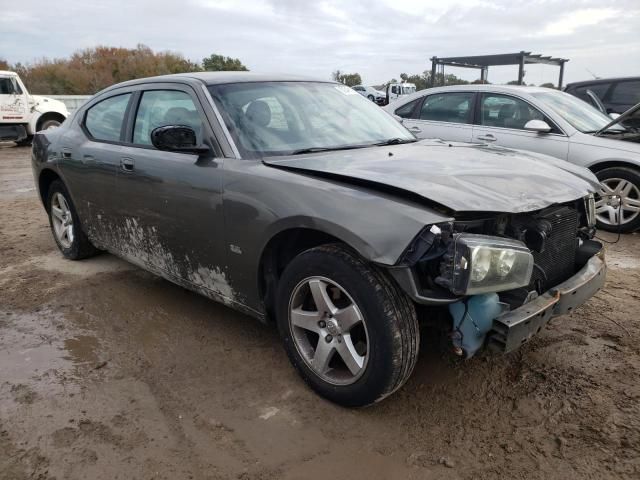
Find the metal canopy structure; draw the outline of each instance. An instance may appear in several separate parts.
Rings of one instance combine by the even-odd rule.
[[[432,57],[431,86],[435,86],[436,79],[437,67],[440,66],[443,81],[444,83],[444,66],[481,69],[481,80],[486,83],[488,72],[488,66],[519,65],[518,78],[518,84],[522,86],[524,77],[524,65],[529,64],[545,64],[558,66],[560,68],[558,85],[558,90],[562,87],[564,71],[564,64],[569,61],[568,59],[558,58],[522,51],[517,53],[473,56],[449,57],[444,58]]]

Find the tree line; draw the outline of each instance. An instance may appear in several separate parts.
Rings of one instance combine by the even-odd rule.
[[[11,70],[18,73],[32,94],[91,95],[115,83],[138,78],[168,74],[198,71],[248,71],[247,67],[238,59],[217,54],[213,54],[203,59],[200,63],[189,60],[179,53],[169,52],[155,52],[147,46],[141,44],[132,49],[117,47],[100,46],[77,51],[68,58],[52,59],[43,58],[28,64],[19,63],[12,65],[0,58],[0,70]]]
[[[100,46],[77,51],[67,58],[51,59],[43,58],[27,64],[17,63],[12,65],[0,57],[0,70],[12,70],[17,72],[25,83],[30,92],[35,94],[86,95],[93,94],[113,84],[132,79],[167,74],[200,71],[248,71],[247,67],[238,59],[214,53],[198,62],[193,62],[179,53],[165,51],[155,52],[147,46],[140,44],[134,48]],[[401,81],[415,84],[418,91],[431,86],[431,71],[427,70],[419,74],[400,73],[399,77]],[[351,87],[363,83],[361,75],[356,72],[351,73],[335,70],[332,74],[332,79]],[[454,85],[474,83],[482,83],[480,79],[470,82],[460,78],[453,74],[436,73],[435,85]],[[382,84],[373,87],[384,90],[388,84],[397,82],[396,77]],[[546,83],[541,85],[553,88],[554,84]]]

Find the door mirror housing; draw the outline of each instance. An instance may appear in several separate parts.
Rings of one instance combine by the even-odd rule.
[[[168,125],[155,128],[150,135],[153,146],[159,150],[181,153],[203,154],[210,151],[209,147],[205,145],[199,145],[197,142],[197,137],[193,128],[183,125]]]
[[[531,131],[539,133],[548,133],[552,130],[548,123],[542,120],[535,119],[528,121],[524,126],[524,130]]]

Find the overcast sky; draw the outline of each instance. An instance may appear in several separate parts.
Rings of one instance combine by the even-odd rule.
[[[640,0],[595,1],[561,0],[494,1],[490,0],[332,0],[323,1],[279,0],[24,0],[4,4],[0,18],[0,56],[11,62],[29,62],[41,57],[64,57],[78,49],[100,45],[132,47],[141,42],[156,50],[172,50],[198,61],[212,52],[237,57],[251,70],[302,74],[327,79],[333,70],[360,73],[365,84],[381,83],[402,73],[418,73],[431,68],[429,57],[506,53],[526,51],[571,59],[566,68],[565,81],[573,81],[592,78],[589,70],[600,77],[640,75]],[[557,68],[550,66],[527,66],[525,82],[537,84],[557,80]],[[489,81],[496,83],[516,79],[516,66],[489,68]],[[477,71],[458,69],[447,70],[469,80],[480,77]]]

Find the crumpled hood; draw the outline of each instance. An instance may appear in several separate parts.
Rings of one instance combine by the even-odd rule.
[[[463,143],[446,142],[439,140],[424,140],[415,143],[284,157],[265,158],[264,163],[271,166],[311,173],[334,176],[341,179],[353,179],[396,188],[411,192],[455,211],[486,211],[516,213],[537,210],[553,204],[571,201],[585,196],[598,189],[599,184],[595,176],[587,169],[548,156],[510,149]]]

